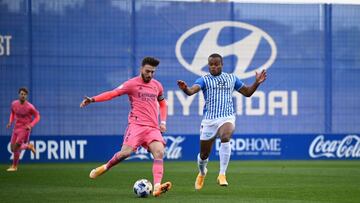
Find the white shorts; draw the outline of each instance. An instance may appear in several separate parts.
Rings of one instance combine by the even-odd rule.
[[[213,138],[217,135],[218,129],[224,124],[228,122],[233,124],[234,127],[235,125],[235,116],[228,116],[230,117],[225,117],[214,119],[206,119],[202,120],[200,128],[200,140],[209,140]]]

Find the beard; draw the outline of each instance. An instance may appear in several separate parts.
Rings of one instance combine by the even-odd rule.
[[[143,74],[141,74],[141,76],[144,82],[146,83],[150,82],[152,78],[151,77],[147,77]]]

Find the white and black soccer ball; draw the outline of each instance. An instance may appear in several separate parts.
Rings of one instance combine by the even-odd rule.
[[[139,197],[144,198],[148,196],[152,193],[152,189],[153,189],[151,182],[146,179],[140,179],[135,182],[133,189],[135,194]]]

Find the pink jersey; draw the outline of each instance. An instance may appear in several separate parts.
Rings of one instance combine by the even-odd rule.
[[[159,100],[163,100],[163,88],[160,82],[152,78],[149,83],[145,83],[141,77],[142,76],[138,76],[128,80],[117,88],[104,94],[93,97],[96,102],[105,101],[117,96],[120,96],[124,94],[127,94],[129,98],[131,109],[129,113],[128,120],[129,123],[132,124],[144,125],[156,128],[159,128],[158,118],[159,114]]]
[[[16,100],[12,102],[11,107],[10,123],[12,123],[15,119],[15,125],[14,130],[20,128],[24,128],[28,125],[32,126],[33,128],[40,119],[40,116],[38,111],[36,109],[30,102],[26,101],[22,104],[21,104],[19,100]],[[32,118],[34,115],[34,119]]]

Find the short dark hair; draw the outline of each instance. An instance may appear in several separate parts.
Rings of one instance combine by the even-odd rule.
[[[160,61],[157,59],[153,57],[145,57],[142,61],[142,66],[148,65],[147,64],[155,67],[159,65]]]
[[[27,95],[29,92],[29,90],[25,87],[21,87],[20,89],[19,87],[18,93],[21,93],[19,92],[24,91]]]
[[[211,54],[208,58],[208,59],[211,58],[220,58],[221,62],[222,65],[223,63],[223,59],[221,55],[217,53],[215,53]]]

